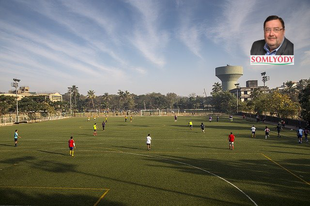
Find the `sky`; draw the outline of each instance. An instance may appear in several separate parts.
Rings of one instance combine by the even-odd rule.
[[[188,96],[194,94],[201,96],[210,96],[214,82],[222,82],[215,75],[215,68],[228,65],[243,66],[243,75],[238,81],[241,87],[246,85],[246,80],[258,80],[259,85],[263,85],[260,74],[265,71],[270,80],[265,84],[271,88],[281,86],[284,82],[310,78],[310,0],[220,0],[216,1],[206,0],[0,0],[0,92],[9,92],[13,78],[21,79],[19,86],[29,86],[31,92],[53,92],[66,93],[69,86],[76,85],[80,93],[86,95],[88,90],[94,90],[96,96],[106,93],[115,94],[120,90],[140,95],[155,92],[163,94],[174,93],[180,96]],[[263,23],[269,15],[278,15],[284,19],[287,39],[294,43],[295,66],[250,66],[250,50],[253,42],[263,38]]]

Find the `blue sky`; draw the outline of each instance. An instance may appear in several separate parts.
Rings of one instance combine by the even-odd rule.
[[[245,86],[245,81],[256,79],[262,85],[260,72],[266,71],[271,80],[265,84],[270,87],[276,87],[289,80],[295,81],[310,77],[310,1],[282,0],[226,0],[215,1],[201,0],[55,0],[0,0],[0,92],[6,92],[11,89],[12,78],[21,78],[20,86],[29,86],[32,92],[56,92],[65,93],[68,86],[77,85],[81,94],[86,95],[88,90],[94,90],[97,96],[105,93],[116,94],[118,90],[128,91],[139,95],[154,92],[165,94],[173,92],[181,96],[187,96],[193,93],[202,96],[204,88],[209,96],[213,84],[220,81],[215,75],[215,67],[222,66],[227,64],[243,66],[244,74],[239,80],[240,86]],[[263,38],[263,23],[268,15],[278,15],[284,19],[286,27],[286,37],[295,44],[295,66],[250,66],[249,53],[253,41]]]

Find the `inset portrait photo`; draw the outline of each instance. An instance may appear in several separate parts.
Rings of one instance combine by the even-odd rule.
[[[285,36],[285,24],[282,18],[278,16],[274,15],[270,16],[268,16],[264,22],[263,28],[264,34],[264,39],[262,40],[255,41],[252,45],[251,51],[250,54],[253,55],[294,55],[294,46],[292,42],[288,40]]]
[[[284,21],[281,17],[274,15],[270,15],[272,16],[268,16],[264,22],[263,27],[264,39],[253,42],[250,52],[250,64],[253,65],[294,65],[294,44],[285,37],[285,25]]]

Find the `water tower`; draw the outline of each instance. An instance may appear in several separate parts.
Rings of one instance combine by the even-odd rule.
[[[222,90],[224,91],[228,91],[235,88],[235,84],[236,84],[238,79],[243,75],[243,67],[241,66],[234,66],[226,65],[228,66],[218,67],[215,69],[216,75],[222,82]]]

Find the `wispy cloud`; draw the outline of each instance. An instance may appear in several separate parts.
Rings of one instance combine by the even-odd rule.
[[[82,17],[84,17],[96,23],[97,24],[106,31],[112,39],[114,34],[115,36],[115,28],[118,22],[114,22],[118,19],[114,19],[112,20],[109,16],[104,14],[110,13],[108,7],[104,7],[99,10],[94,5],[84,1],[78,0],[65,0],[67,1],[62,1],[62,4],[66,6],[69,10],[70,11]]]
[[[160,10],[160,6],[157,1],[147,0],[143,1],[137,0],[131,0],[127,2],[134,7],[139,13],[138,19],[133,26],[135,28],[133,32],[132,43],[146,58],[154,64],[161,67],[166,64],[165,60],[162,54],[162,50],[166,45],[168,41],[168,35],[166,32],[159,29],[160,20],[159,19]]]
[[[249,50],[248,46],[250,41],[248,37],[252,26],[249,26],[249,24],[252,24],[250,20],[252,19],[251,17],[252,13],[255,8],[256,1],[233,0],[229,0],[222,4],[222,10],[215,19],[214,25],[206,28],[206,36],[211,40],[218,44],[223,45],[227,52],[231,52],[233,48],[238,47],[238,49],[242,47],[245,54],[249,54]],[[246,48],[243,47],[246,45]]]
[[[145,75],[147,72],[147,70],[141,67],[138,67],[133,69],[140,74]]]
[[[202,58],[201,53],[202,40],[200,39],[204,36],[202,36],[202,26],[201,22],[195,22],[194,17],[195,7],[198,5],[193,2],[191,2],[191,6],[187,5],[181,6],[184,4],[181,2],[177,1],[180,17],[180,27],[177,31],[177,35],[181,42],[186,45],[191,52],[200,58]]]
[[[310,66],[310,51],[305,51],[303,55],[302,56],[302,62],[299,64],[302,66]]]
[[[105,13],[99,11],[93,6],[84,2],[78,1],[65,1],[60,4],[54,4],[48,1],[39,1],[37,5],[32,7],[32,2],[27,2],[29,7],[44,16],[54,21],[58,24],[63,26],[66,29],[71,32],[73,38],[78,37],[82,39],[87,47],[95,49],[107,54],[121,64],[126,64],[126,62],[114,51],[112,47],[118,47],[115,44],[107,45],[105,39],[109,39],[109,42],[119,43],[115,29],[114,25],[118,25],[115,19],[109,19],[108,15],[102,15]],[[60,7],[63,3],[64,7]]]
[[[294,11],[290,12],[285,21],[286,25],[286,29],[285,33],[288,39],[294,43],[294,50],[298,52],[298,50],[308,47],[309,47],[310,43],[310,27],[304,25],[309,25],[310,17],[310,5],[308,1],[308,3],[302,2],[301,1],[298,7],[299,8],[295,8]]]
[[[180,32],[180,38],[183,43],[189,48],[189,50],[197,56],[201,58],[202,58],[201,53],[200,55],[201,50],[201,46],[202,44],[200,39],[201,37],[201,32],[199,28],[196,27],[198,26],[189,26],[183,25]]]
[[[96,54],[93,49],[82,46],[61,38],[52,34],[47,34],[43,37],[35,32],[25,31],[23,29],[0,23],[2,25],[9,31],[10,35],[6,37],[5,41],[18,48],[21,48],[15,51],[21,51],[25,50],[29,52],[33,53],[34,56],[43,56],[47,59],[54,62],[62,65],[69,69],[78,70],[87,74],[93,75],[97,75],[95,70],[98,69],[102,72],[116,72],[115,69],[111,69],[101,64],[99,65],[95,59]],[[86,63],[90,67],[85,66]],[[19,50],[22,48],[24,50]]]

